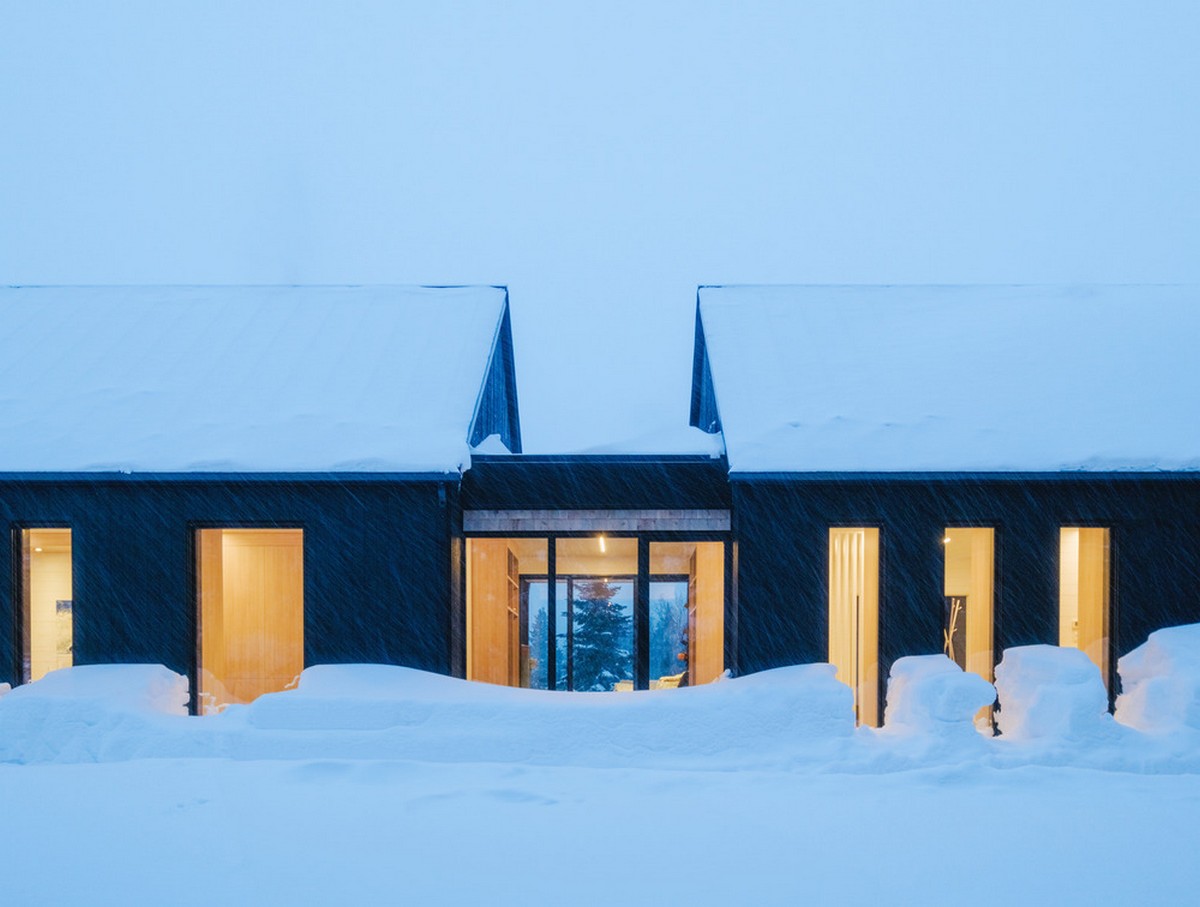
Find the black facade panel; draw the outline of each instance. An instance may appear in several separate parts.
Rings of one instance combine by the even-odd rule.
[[[304,528],[305,664],[367,662],[397,664],[446,673],[450,671],[449,598],[451,577],[449,509],[456,506],[456,488],[431,481],[163,481],[139,479],[122,481],[0,482],[0,522],[14,532],[19,526],[62,525],[72,528],[76,663],[161,663],[178,673],[191,674],[195,659],[195,609],[194,530],[207,527],[295,527]],[[3,545],[0,567],[15,579],[0,586],[0,642],[6,655],[0,668],[0,681],[16,682],[20,671],[16,632],[19,605],[12,545]]]
[[[570,456],[475,457],[472,468],[464,474],[462,485],[462,507],[469,510],[540,509],[727,509],[731,506],[726,464],[721,460],[699,457],[660,457]]]
[[[734,483],[733,490],[737,532],[737,630],[738,648],[737,663],[743,674],[786,665],[827,660],[828,617],[826,603],[827,550],[823,544],[810,544],[812,537],[825,538],[828,528],[812,511],[812,501],[801,487],[792,483]]]
[[[828,531],[833,526],[875,526],[880,528],[880,677],[885,679],[893,661],[905,655],[936,653],[942,649],[943,572],[942,533],[946,527],[977,525],[995,528],[994,648],[997,659],[1006,647],[1058,641],[1059,528],[1065,526],[1101,526],[1110,528],[1113,670],[1118,656],[1141,644],[1153,629],[1200,620],[1200,476],[1116,476],[1084,477],[876,477],[857,479],[734,476],[732,483],[738,546],[739,663],[743,672],[827,659]]]

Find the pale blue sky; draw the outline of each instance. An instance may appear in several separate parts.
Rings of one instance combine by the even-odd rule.
[[[686,419],[695,286],[721,282],[1200,282],[1200,3],[665,3],[506,3],[0,2],[0,283],[505,283],[511,288],[525,439],[529,450],[595,445]]]

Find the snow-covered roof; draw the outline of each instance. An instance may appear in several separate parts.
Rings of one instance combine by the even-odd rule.
[[[482,413],[513,430],[496,429],[519,449],[506,290],[494,287],[434,288],[398,287],[17,287],[0,289],[0,423],[4,428],[0,472],[449,472],[469,465],[469,441],[481,441]]]
[[[1171,286],[1038,287],[1032,286],[730,286],[700,288],[692,422],[723,431],[731,472],[1011,472],[1200,470],[1200,355],[1200,288]]]

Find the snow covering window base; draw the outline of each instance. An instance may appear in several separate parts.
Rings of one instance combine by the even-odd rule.
[[[26,682],[37,681],[50,671],[73,666],[73,590],[72,535],[70,528],[27,528],[19,530],[22,661],[22,679]]]
[[[879,529],[875,527],[834,527],[829,530],[829,661],[837,668],[837,679],[850,687],[854,693],[854,707],[857,724],[879,726],[879,685],[878,652],[879,626]]]
[[[1110,550],[1109,529],[1099,527],[1061,527],[1060,532],[1060,572],[1059,645],[1083,650],[1099,670],[1105,684],[1109,686],[1110,604]]]
[[[217,712],[232,703],[249,703],[259,696],[294,686],[304,667],[303,529],[198,529],[197,530],[198,596],[198,710],[202,715]]]
[[[639,688],[666,689],[714,681],[724,671],[724,543],[711,541],[656,541],[599,534],[564,537],[472,537],[467,539],[467,679],[517,687],[584,692],[626,692]]]
[[[993,630],[994,566],[994,529],[990,527],[949,527],[943,532],[945,617],[943,635],[943,653],[965,671],[976,674],[990,684],[994,678]],[[981,709],[976,718],[977,726],[991,728],[991,706]]]

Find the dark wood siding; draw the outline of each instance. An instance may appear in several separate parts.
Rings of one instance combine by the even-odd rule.
[[[897,657],[941,651],[943,557],[939,543],[945,526],[988,525],[996,528],[995,657],[1007,646],[1058,642],[1058,527],[1091,524],[1110,527],[1112,550],[1113,663],[1158,628],[1200,620],[1200,476],[1126,477],[922,478],[804,479],[797,477],[734,477],[732,482],[738,555],[739,663],[743,672],[827,659],[827,534],[830,526],[878,526],[881,530],[881,679]]]
[[[11,531],[21,525],[59,524],[73,529],[75,663],[160,663],[177,672],[192,675],[195,659],[195,601],[192,534],[200,526],[295,526],[304,528],[305,664],[371,662],[405,665],[444,673],[450,671],[451,513],[457,506],[457,475],[451,481],[365,481],[109,480],[0,482],[0,523]],[[0,593],[0,681],[15,682],[18,671],[16,596],[13,582],[2,583]],[[0,572],[15,576],[12,545],[0,546]]]
[[[722,460],[699,457],[537,456],[507,457],[478,457],[463,478],[462,497],[464,509],[729,509],[730,497],[727,468]]]

